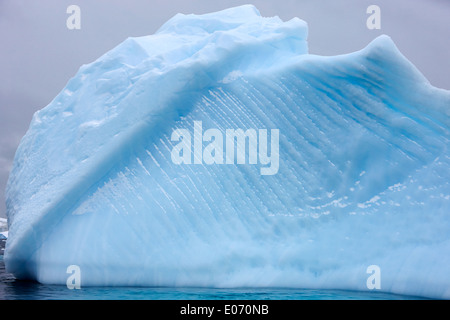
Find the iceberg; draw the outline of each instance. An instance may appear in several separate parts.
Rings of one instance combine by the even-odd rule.
[[[84,65],[49,105],[36,113],[17,150],[5,193],[9,228],[4,259],[8,272],[21,279],[31,279],[47,284],[66,284],[68,266],[79,266],[82,286],[160,286],[321,288],[368,290],[371,266],[378,266],[380,291],[444,299],[450,299],[450,143],[450,91],[436,88],[402,55],[388,35],[378,37],[360,51],[331,57],[308,54],[307,23],[297,18],[285,22],[277,17],[262,17],[254,6],[246,5],[203,15],[177,14],[152,35],[129,38],[90,64]]]

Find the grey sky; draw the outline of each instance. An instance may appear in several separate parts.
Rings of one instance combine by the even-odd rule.
[[[252,2],[264,16],[278,16],[285,21],[298,16],[309,24],[309,53],[324,55],[335,55],[360,50],[378,35],[389,34],[402,53],[437,87],[450,89],[450,0],[256,0],[252,1],[228,0],[172,0],[41,0],[37,1],[17,0],[0,0],[0,195],[0,217],[5,217],[4,191],[16,148],[28,128],[33,113],[47,105],[75,74],[80,66],[91,62],[130,36],[140,36],[152,34],[166,21],[178,12],[202,14]],[[366,27],[367,7],[376,3],[381,9],[381,30],[370,30]],[[77,4],[81,10],[81,30],[70,30],[66,28],[67,6]]]

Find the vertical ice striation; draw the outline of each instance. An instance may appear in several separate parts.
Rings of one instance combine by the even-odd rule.
[[[201,16],[178,14],[161,27],[153,36],[130,38],[89,65],[85,65],[49,105],[37,112],[17,151],[7,190],[7,209],[10,226],[5,258],[8,270],[20,278],[30,278],[45,283],[66,284],[66,267],[73,264],[80,266],[83,285],[198,286],[279,286],[366,290],[367,266],[378,265],[382,273],[382,291],[450,299],[448,268],[450,260],[450,156],[449,152],[450,92],[432,87],[414,66],[400,54],[389,36],[380,36],[361,51],[331,58],[307,54],[307,26],[303,21],[261,17],[255,7],[247,5]],[[226,146],[226,130],[238,130],[257,134],[256,160],[252,162],[250,136],[243,164],[226,157],[226,150],[215,148],[216,163],[207,163],[207,146]],[[174,132],[190,133],[190,164],[173,162],[173,151],[182,139],[174,139]],[[272,175],[260,173],[277,159],[278,165]],[[277,156],[271,139],[279,131]],[[272,163],[264,162],[263,141]],[[205,135],[213,132],[216,140]]]

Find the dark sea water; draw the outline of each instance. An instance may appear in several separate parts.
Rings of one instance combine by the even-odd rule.
[[[370,291],[365,292],[338,290],[294,289],[280,288],[235,288],[231,289],[213,288],[177,288],[155,287],[85,287],[78,289],[69,289],[65,286],[49,285],[44,285],[36,282],[22,281],[16,279],[10,274],[6,273],[3,257],[4,240],[0,240],[0,300],[417,300],[423,298]]]

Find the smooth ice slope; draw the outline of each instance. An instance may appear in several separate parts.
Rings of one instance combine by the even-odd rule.
[[[277,18],[263,18],[253,6],[243,6],[205,15],[176,15],[153,36],[130,38],[91,64],[85,65],[50,104],[36,114],[17,151],[7,190],[7,211],[10,227],[5,256],[7,269],[18,277],[34,279],[44,283],[66,284],[68,265],[77,264],[82,272],[82,285],[185,286],[283,286],[305,288],[332,288],[366,290],[367,266],[378,265],[381,270],[381,291],[450,299],[450,213],[450,156],[449,151],[450,93],[431,86],[415,67],[401,55],[389,37],[379,37],[361,51],[336,57],[321,57],[307,54],[307,26],[299,18],[284,22]],[[262,164],[174,164],[170,153],[179,142],[170,140],[175,129],[194,130],[194,121],[202,121],[203,131],[212,128],[224,133],[228,129],[279,129],[279,171],[273,175],[261,175]]]

